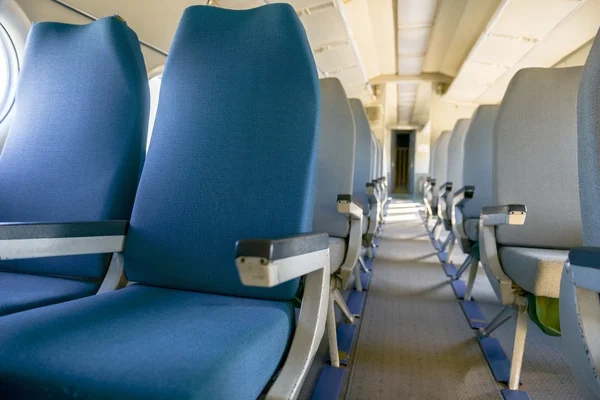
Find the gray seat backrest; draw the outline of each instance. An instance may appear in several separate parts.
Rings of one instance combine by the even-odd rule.
[[[470,119],[459,119],[456,123],[451,135],[448,147],[448,182],[452,182],[453,186],[453,192],[460,190],[463,186],[463,171],[464,149],[464,142],[467,130],[470,123]]]
[[[598,213],[598,204],[600,197],[600,42],[600,32],[591,49],[582,73],[578,95],[578,113],[577,118],[578,142],[579,178],[579,189],[583,228],[583,245],[588,246],[600,246],[600,213]]]
[[[433,178],[435,174],[435,166],[437,147],[440,141],[441,137],[441,134],[440,137],[439,135],[431,146],[430,150],[429,169],[429,177]]]
[[[436,148],[435,156],[434,169],[434,174],[433,178],[436,179],[436,188],[438,188],[445,183],[448,182],[447,177],[448,155],[448,148],[451,135],[452,131],[443,131],[440,135]]]
[[[473,115],[465,136],[464,147],[463,176],[463,186],[474,186],[475,190],[473,198],[464,205],[462,212],[466,218],[479,218],[480,216],[482,207],[486,206],[493,205],[492,187],[493,171],[493,141],[494,125],[500,105],[481,105],[476,110]],[[457,187],[455,191],[461,189]]]
[[[315,208],[313,219],[313,232],[325,232],[334,237],[346,237],[349,232],[349,224],[348,217],[337,212],[337,194],[352,194],[354,173],[355,133],[355,128],[352,112],[345,92],[340,81],[336,78],[320,79],[321,105],[320,134],[317,167]]]
[[[526,247],[568,249],[582,245],[582,227],[580,211],[577,169],[577,94],[582,67],[567,68],[530,68],[520,70],[511,80],[497,116],[493,141],[494,151],[494,201],[496,205],[523,204],[528,208],[527,219],[523,226],[499,226],[497,230],[497,240],[500,244]]]
[[[355,152],[355,165],[354,172],[353,195],[362,201],[364,208],[363,210],[365,215],[368,215],[368,200],[366,192],[366,184],[370,182],[371,166],[371,158],[370,154],[371,148],[371,131],[366,112],[362,103],[359,99],[352,98],[349,101],[354,119],[356,133]]]
[[[371,179],[372,180],[377,178],[376,174],[377,154],[376,144],[376,140],[372,132],[371,134],[371,171],[370,175]]]

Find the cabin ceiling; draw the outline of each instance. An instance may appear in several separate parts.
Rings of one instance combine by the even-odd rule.
[[[472,104],[495,103],[500,101],[511,78],[518,69],[531,66],[548,67],[555,65],[590,42],[600,25],[600,0],[289,0],[305,26],[320,75],[339,77],[350,97],[359,97],[366,103],[373,102],[395,104],[391,108],[387,106],[385,120],[408,126],[422,126],[429,122],[432,91],[447,91],[442,101],[455,104]],[[34,22],[48,19],[74,23],[85,23],[86,19],[66,8],[64,3],[96,17],[118,14],[125,18],[141,39],[159,51],[144,47],[144,53],[149,69],[164,64],[164,55],[168,50],[182,12],[187,6],[209,3],[221,7],[242,9],[283,0],[109,0],[16,0]],[[381,86],[394,85],[396,95],[392,102],[388,90],[377,90],[381,95],[376,99],[370,82]],[[447,83],[445,88],[439,85],[440,80]]]

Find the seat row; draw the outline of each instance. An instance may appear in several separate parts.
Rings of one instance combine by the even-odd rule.
[[[254,399],[263,394],[272,399],[296,398],[327,326],[332,367],[339,366],[335,329],[334,303],[350,321],[354,318],[340,293],[353,283],[361,291],[360,269],[364,253],[371,256],[387,199],[382,147],[371,131],[364,107],[358,99],[348,99],[337,78],[319,80],[305,32],[292,6],[277,3],[244,12],[195,5],[184,11],[167,59],[151,143],[145,154],[149,99],[146,71],[137,35],[118,17],[104,18],[87,25],[37,23],[29,34],[15,102],[15,116],[0,158],[0,316],[0,396],[7,398],[203,398]]]
[[[508,384],[510,391],[518,391],[529,318],[547,335],[562,336],[565,354],[590,398],[600,398],[600,383],[597,372],[600,365],[600,345],[597,339],[600,328],[600,249],[580,246],[600,246],[600,217],[596,205],[600,195],[600,40],[599,33],[584,67],[558,68],[528,68],[520,70],[513,78],[500,105],[480,105],[470,120],[459,120],[452,131],[444,132],[434,144],[431,174],[425,185],[425,200],[428,225],[438,215],[430,235],[444,262],[450,263],[455,240],[468,257],[451,279],[458,279],[463,272],[470,268],[464,299],[469,301],[480,260],[496,294],[505,307],[489,324],[479,329],[479,338],[484,338],[517,313],[517,322]],[[450,232],[444,244],[439,241],[443,227]]]

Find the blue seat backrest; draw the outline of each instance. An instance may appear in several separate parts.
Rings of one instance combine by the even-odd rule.
[[[145,153],[149,100],[147,75],[137,35],[116,17],[108,17],[86,25],[73,25],[49,22],[35,24],[30,31],[16,94],[14,118],[0,158],[0,222],[68,221],[92,221],[130,218],[138,180]],[[97,280],[102,279],[107,269],[110,255],[95,255],[0,262],[0,269],[31,273],[84,277]]]
[[[313,231],[318,232],[327,232],[331,236],[345,238],[349,233],[349,222],[348,217],[337,212],[337,194],[352,194],[353,188],[355,144],[356,139],[354,121],[345,91],[340,81],[336,78],[326,78],[320,80],[321,98],[321,111],[320,138],[317,171],[315,208],[313,220]]]
[[[237,240],[247,238],[274,238],[311,232],[314,206],[314,183],[319,138],[320,92],[317,72],[305,32],[293,8],[286,4],[275,4],[244,11],[237,11],[205,6],[193,6],[185,10],[174,38],[163,75],[158,108],[149,151],[140,182],[125,250],[125,268],[128,279],[150,285],[220,294],[271,299],[291,299],[297,293],[298,279],[271,289],[242,286],[235,264],[235,245]]]
[[[369,214],[368,205],[368,199],[366,193],[366,184],[371,182],[371,156],[372,144],[370,127],[364,106],[360,100],[354,98],[349,100],[354,118],[356,131],[355,160],[353,194],[363,202],[365,215]]]

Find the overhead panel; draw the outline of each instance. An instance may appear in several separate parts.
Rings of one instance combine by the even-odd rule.
[[[361,60],[344,15],[341,0],[292,0],[288,1],[266,0],[213,0],[212,3],[216,6],[233,9],[240,9],[251,8],[271,3],[288,3],[293,6],[304,26],[313,52],[320,77],[337,77],[342,83],[349,97],[361,97],[368,98],[370,88],[364,66]]]
[[[401,76],[417,76],[422,73],[426,53],[432,30],[438,0],[398,0],[397,7],[397,74]],[[398,95],[398,124],[405,125],[411,125],[419,83],[411,82],[402,82],[397,85]]]
[[[539,46],[551,44],[544,42],[565,22],[578,11],[585,1],[573,0],[504,0],[500,5],[484,31],[466,59],[446,95],[445,100],[457,103],[496,103],[500,101],[506,87],[500,90],[495,90],[493,96],[483,95],[498,82],[508,83],[518,69],[528,66],[526,60],[531,60],[531,66],[549,67],[545,61],[531,57]],[[555,51],[555,62],[564,55]],[[571,42],[570,46],[579,46],[584,43],[575,44]]]

